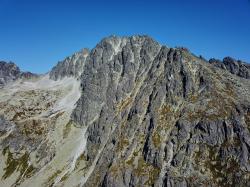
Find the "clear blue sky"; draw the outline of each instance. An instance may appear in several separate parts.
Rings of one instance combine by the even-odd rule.
[[[230,56],[250,62],[250,0],[156,0],[81,0],[0,0],[0,60],[14,61],[22,70],[26,70],[38,73],[43,73],[48,71],[60,60],[85,47],[92,48],[104,37],[114,34],[120,36],[138,34],[147,34],[154,38],[162,44],[174,47],[177,46],[183,46],[187,47],[194,53],[209,58],[213,57],[222,59],[225,56]]]

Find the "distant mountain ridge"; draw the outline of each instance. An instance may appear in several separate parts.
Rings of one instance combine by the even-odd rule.
[[[90,50],[85,48],[78,52],[77,52],[61,61],[60,61],[53,67],[49,73],[51,79],[56,80],[60,79],[64,77],[79,77],[83,70],[87,57],[89,56]],[[243,78],[250,79],[250,64],[246,62],[240,60],[236,60],[231,57],[226,57],[222,60],[211,58],[207,62],[215,66],[228,71],[233,74],[234,74]],[[15,80],[19,78],[30,78],[39,75],[34,73],[28,72],[21,72],[19,67],[13,62],[0,61],[0,85],[2,86],[6,84],[7,82]],[[183,47],[179,47],[179,49],[183,50],[188,52],[188,49]],[[200,58],[206,61],[202,56]]]
[[[0,61],[0,87],[3,86],[9,82],[15,81],[16,80],[20,78],[29,78],[39,76],[30,72],[21,72],[18,66],[12,62],[8,62]]]
[[[213,64],[213,65],[222,69],[224,69],[228,71],[233,74],[234,74],[243,78],[250,79],[250,64],[243,62],[239,60],[236,60],[230,57],[225,57],[222,61],[215,59],[214,58],[209,60],[209,63]]]

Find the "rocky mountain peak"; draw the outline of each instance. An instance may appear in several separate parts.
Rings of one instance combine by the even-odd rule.
[[[60,62],[52,70],[48,76],[42,76],[38,81],[17,85],[10,91],[6,88],[0,91],[0,111],[2,116],[0,120],[0,147],[3,151],[0,157],[4,162],[0,172],[3,176],[0,185],[5,184],[28,186],[35,184],[39,186],[122,186],[164,186],[168,187],[177,186],[250,186],[250,148],[250,84],[248,75],[249,65],[231,58],[226,58],[221,61],[212,58],[208,63],[204,58],[195,56],[184,47],[170,48],[160,44],[148,36],[139,36],[123,37],[112,36],[105,38],[90,51],[86,50],[80,51]],[[10,167],[17,163],[18,169]]]
[[[86,128],[87,139],[86,150],[84,154],[92,165],[86,173],[87,178],[83,178],[84,186],[144,186],[185,186],[203,184],[225,186],[241,179],[241,184],[249,184],[243,178],[248,175],[243,168],[250,168],[246,158],[250,158],[249,151],[239,153],[235,156],[224,145],[229,143],[229,147],[234,148],[238,146],[249,146],[249,143],[242,142],[236,145],[232,143],[236,139],[240,140],[240,134],[244,133],[244,137],[249,141],[250,135],[247,131],[250,102],[249,94],[250,88],[249,82],[241,80],[239,76],[234,76],[230,69],[223,69],[208,63],[203,59],[195,56],[184,48],[170,48],[161,45],[150,38],[142,36],[120,38],[116,37],[109,37],[100,42],[91,52],[81,77],[81,84],[82,94],[72,114],[72,119],[79,127]],[[235,161],[238,169],[233,171],[226,168],[217,172],[213,167],[223,167],[233,155],[233,160],[229,161],[229,168],[234,167]],[[240,133],[234,130],[234,125],[230,127],[230,123],[241,127]],[[236,170],[241,177],[232,176]],[[211,159],[215,160],[216,166],[211,165]],[[245,121],[238,122],[241,115]],[[222,150],[224,154],[215,158]]]
[[[15,66],[17,65],[12,62],[8,62],[0,61],[0,75],[2,79],[8,79],[6,78],[12,79],[16,79],[20,74],[21,73],[19,67]]]
[[[18,66],[15,63],[11,62],[0,61],[0,87],[4,86],[5,85],[9,82],[11,82],[16,80],[20,78],[30,78],[36,76],[35,74],[28,72],[22,72]]]
[[[154,40],[150,37],[146,35],[136,35],[129,37],[123,37],[113,36],[114,35],[105,38],[99,43],[97,45],[93,50],[97,49],[98,48],[105,48],[107,51],[111,49],[112,48],[114,52],[121,52],[123,47],[127,46],[125,45],[129,45],[132,47],[141,47],[144,45],[160,45],[159,43]]]

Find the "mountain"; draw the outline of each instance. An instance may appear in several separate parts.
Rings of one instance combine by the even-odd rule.
[[[103,39],[95,48],[89,51],[85,49],[58,63],[49,74],[41,75],[37,78],[18,79],[6,84],[0,91],[0,140],[1,158],[0,173],[1,177],[0,186],[120,186],[184,186],[250,186],[250,85],[249,74],[250,68],[248,64],[228,57],[221,61],[214,59],[208,61],[194,55],[185,48],[169,48],[160,44],[148,36],[142,36],[120,37],[112,36]]]
[[[21,72],[19,68],[12,62],[6,63],[8,62],[0,61],[0,88],[2,87],[9,82],[14,81],[20,78],[28,78],[35,77],[38,76],[34,74],[29,72]]]

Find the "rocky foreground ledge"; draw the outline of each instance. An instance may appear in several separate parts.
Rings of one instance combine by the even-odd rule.
[[[249,64],[227,57],[223,61],[212,59],[208,61],[194,55],[184,48],[169,48],[160,44],[147,36],[117,37],[113,36],[104,39],[92,50],[85,49],[60,62],[47,74],[33,78],[33,74],[24,79],[19,69],[13,64],[0,63],[0,78],[2,86],[0,93],[0,161],[0,186],[136,186],[250,186],[250,69]]]

